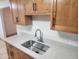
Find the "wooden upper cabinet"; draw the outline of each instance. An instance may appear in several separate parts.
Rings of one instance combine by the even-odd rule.
[[[49,15],[51,12],[51,4],[52,0],[23,0],[24,2],[24,6],[26,14],[27,15]]]
[[[25,14],[24,1],[22,0],[10,0],[11,8],[13,15],[14,22],[17,24],[26,25],[32,24],[32,20],[31,16],[27,17],[29,16],[25,16]]]
[[[78,4],[77,6],[78,2],[77,4],[78,0],[53,0],[54,3],[52,7],[52,23],[51,21],[52,25],[52,29],[53,29],[66,32],[77,33],[78,31],[78,22],[77,24],[78,20]]]

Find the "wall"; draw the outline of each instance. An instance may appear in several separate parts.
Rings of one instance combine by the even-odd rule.
[[[2,24],[1,15],[0,16],[0,33],[4,32],[3,31],[2,28]]]
[[[0,8],[3,8],[9,6],[9,0],[0,0]]]
[[[30,32],[34,34],[34,33],[37,28],[41,29],[43,33],[45,38],[57,41],[69,44],[77,46],[78,41],[77,43],[78,39],[78,38],[76,34],[74,34],[62,32],[51,30],[50,29],[50,20],[49,16],[33,16],[33,25],[31,26],[32,25],[28,26],[25,26],[17,25],[17,29],[18,33],[23,32]]]
[[[0,8],[0,37],[4,37],[4,27],[2,17],[2,13]]]
[[[2,25],[1,14],[0,16],[0,34],[2,34],[3,30]]]

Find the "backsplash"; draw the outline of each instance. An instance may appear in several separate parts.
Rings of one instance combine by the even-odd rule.
[[[48,16],[33,16],[33,24],[28,26],[23,25],[25,26],[19,25],[17,25],[17,30],[20,31],[21,30],[22,32],[22,30],[26,32],[26,31],[30,31],[30,32],[34,33],[36,29],[41,29],[43,33],[47,33],[45,32],[50,31],[50,17]]]
[[[41,29],[41,30],[43,33],[45,37],[46,38],[54,40],[63,42],[71,44],[75,43],[73,44],[77,45],[78,37],[76,34],[74,34],[62,32],[51,30],[50,29],[50,17],[48,16],[33,16],[33,24],[28,26],[23,25],[25,26],[19,25],[17,25],[17,31],[18,33],[23,32],[29,32],[34,34],[36,29]]]
[[[41,29],[41,31],[43,31],[45,33],[50,30],[50,17],[48,16],[33,16],[33,21],[32,32],[33,32],[37,29]]]

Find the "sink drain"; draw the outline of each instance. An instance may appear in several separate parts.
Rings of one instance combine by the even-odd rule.
[[[38,53],[40,52],[36,51],[34,52]]]

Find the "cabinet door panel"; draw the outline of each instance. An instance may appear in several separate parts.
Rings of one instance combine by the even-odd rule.
[[[31,0],[24,0],[24,6],[26,14],[27,15],[33,15],[34,14],[33,7],[33,1]]]
[[[14,54],[13,49],[11,45],[6,44],[7,48],[8,56],[9,59],[14,59]]]
[[[18,9],[19,21],[18,23],[21,24],[25,24],[25,15],[24,17],[25,13],[25,10],[23,5],[23,1],[22,0],[18,0]]]
[[[18,49],[8,44],[6,44],[8,53],[9,59],[33,59],[33,58],[22,52]]]
[[[18,21],[18,1],[16,0],[10,0],[10,3],[13,16],[14,23],[17,23]]]
[[[22,56],[19,58],[24,59],[34,59],[24,53],[20,51],[18,51],[20,56]]]
[[[26,54],[17,49],[18,48],[13,47],[13,51],[15,55],[14,54],[14,59],[34,59],[32,58]]]
[[[64,4],[63,6],[64,2],[63,0],[57,0],[57,5],[58,6],[54,6],[57,8],[56,14],[57,12],[56,17],[56,25],[62,26],[62,23],[65,27],[67,21],[66,20],[65,18],[64,20]],[[54,4],[55,3],[56,3],[55,1]],[[55,4],[55,5],[56,5],[56,4]]]
[[[73,12],[72,7],[73,3],[72,5],[73,0],[65,0],[65,18],[67,21],[67,25],[65,26],[73,26],[72,23],[73,19],[72,21],[72,15],[73,14],[72,10]]]
[[[78,0],[73,0],[72,11],[73,12],[72,17],[72,21],[71,26],[73,26],[77,27],[78,25]]]
[[[36,12],[38,15],[41,14],[50,14],[51,12],[51,8],[52,0],[35,0],[36,6]]]

